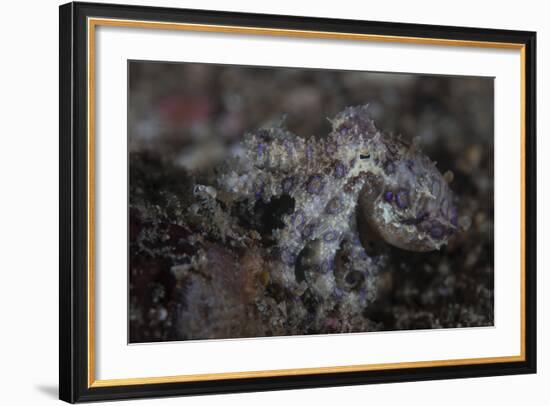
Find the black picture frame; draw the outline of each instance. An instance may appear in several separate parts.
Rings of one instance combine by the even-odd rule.
[[[441,379],[536,373],[536,78],[536,32],[332,19],[151,7],[85,3],[68,3],[60,7],[60,109],[59,113],[60,129],[60,253],[59,299],[60,333],[59,350],[60,355],[59,398],[68,402],[75,402],[185,395],[243,392]],[[524,195],[525,258],[524,308],[525,357],[521,361],[407,368],[353,372],[326,373],[186,382],[156,383],[95,387],[89,383],[88,322],[88,297],[89,289],[87,276],[88,256],[88,228],[87,149],[86,134],[88,122],[87,93],[87,20],[90,17],[266,28],[422,38],[519,44],[525,51],[524,109],[525,175]]]

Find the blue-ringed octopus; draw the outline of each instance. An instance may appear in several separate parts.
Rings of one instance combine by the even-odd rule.
[[[440,249],[458,229],[456,198],[434,163],[422,153],[415,143],[409,144],[399,137],[384,133],[376,128],[366,105],[346,108],[330,120],[333,130],[324,138],[311,137],[303,138],[295,135],[282,126],[258,129],[247,134],[221,169],[215,187],[218,198],[222,194],[224,202],[244,204],[247,212],[252,213],[259,202],[267,203],[285,196],[292,201],[290,209],[281,216],[282,225],[270,231],[273,244],[268,248],[271,277],[300,296],[307,289],[320,299],[339,298],[345,304],[364,306],[376,297],[375,286],[379,259],[365,250],[365,237],[359,231],[358,219],[362,219],[369,238],[378,239],[401,249],[422,252]]]

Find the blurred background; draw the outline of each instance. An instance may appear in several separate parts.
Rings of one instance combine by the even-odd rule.
[[[493,324],[493,105],[493,78],[485,78],[280,68],[248,67],[199,64],[132,61],[129,65],[128,137],[130,154],[130,205],[144,200],[162,207],[170,205],[169,199],[188,193],[186,182],[189,173],[208,170],[225,159],[229,147],[239,141],[245,132],[283,120],[289,130],[300,136],[323,136],[330,131],[329,119],[347,106],[369,103],[371,114],[378,128],[389,133],[399,134],[408,139],[416,138],[424,153],[436,162],[440,172],[453,171],[451,187],[459,198],[459,213],[469,229],[455,238],[441,252],[413,253],[389,248],[391,261],[381,280],[378,298],[364,313],[378,330],[487,326]],[[176,283],[168,270],[171,265],[169,260],[157,259],[153,261],[134,249],[132,243],[145,226],[142,218],[130,208],[130,335],[132,342],[180,340],[174,326],[174,313],[181,301],[174,287]],[[170,222],[170,213],[162,212],[162,221]]]

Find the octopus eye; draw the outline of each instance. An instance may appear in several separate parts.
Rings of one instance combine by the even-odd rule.
[[[361,160],[365,160],[370,158],[370,153],[366,153],[364,154],[360,154],[359,157]]]
[[[347,273],[344,278],[345,283],[351,288],[355,288],[356,287],[363,281],[364,277],[362,273],[354,270]]]
[[[384,200],[388,202],[392,202],[393,200],[394,195],[393,192],[389,191],[386,191],[384,194]]]

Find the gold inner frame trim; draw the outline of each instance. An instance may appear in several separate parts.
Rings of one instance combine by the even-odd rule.
[[[88,18],[87,29],[88,59],[87,63],[88,99],[88,211],[88,267],[87,274],[88,296],[88,358],[88,388],[169,383],[231,379],[258,378],[383,370],[501,363],[526,361],[525,314],[525,167],[526,163],[525,82],[525,66],[526,60],[525,45],[518,43],[492,42],[366,34],[236,26],[161,22],[100,18]],[[305,368],[199,374],[152,377],[95,380],[95,321],[94,310],[95,306],[94,249],[95,234],[94,230],[95,165],[95,30],[96,26],[124,27],[201,32],[230,33],[235,34],[345,40],[441,46],[452,46],[520,50],[520,76],[521,96],[520,106],[521,168],[521,223],[520,315],[520,354],[511,356],[389,363]]]

